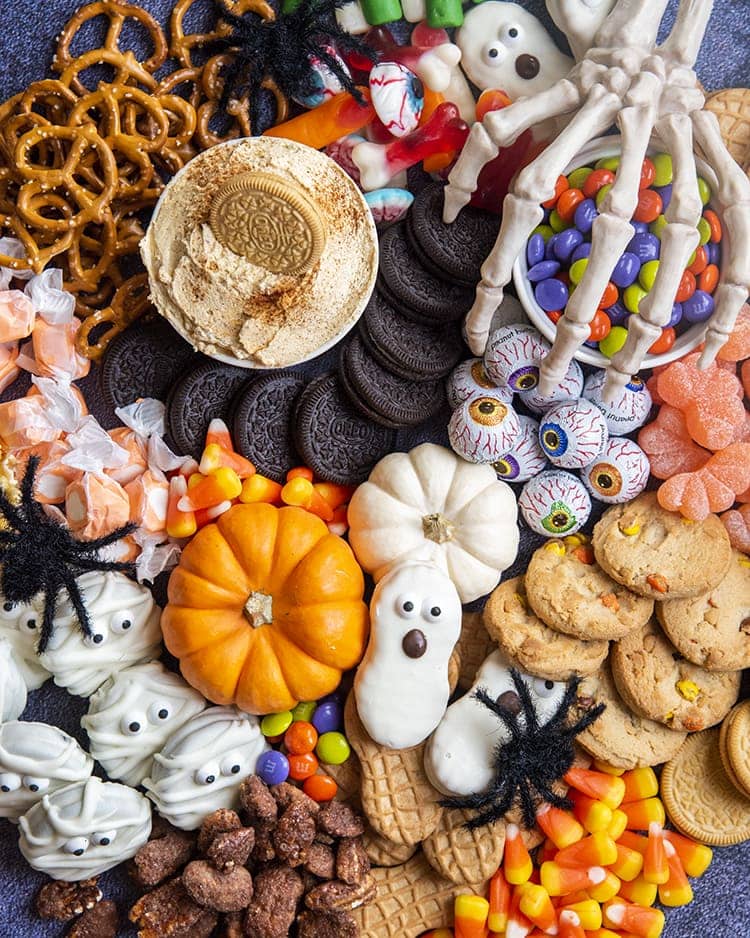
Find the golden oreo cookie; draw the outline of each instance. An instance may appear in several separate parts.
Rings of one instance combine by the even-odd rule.
[[[750,798],[750,699],[733,708],[722,724],[721,731],[720,744],[722,761],[729,777],[741,793]]]
[[[300,188],[287,180],[262,172],[246,172],[230,179],[218,191],[211,208],[210,226],[217,240],[225,247],[255,264],[273,273],[294,275],[303,273],[313,267],[320,257],[325,241],[325,230],[315,207]]]

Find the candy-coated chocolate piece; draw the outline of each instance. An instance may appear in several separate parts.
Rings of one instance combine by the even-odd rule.
[[[260,724],[263,735],[267,737],[273,737],[283,735],[292,723],[293,719],[291,711],[284,711],[279,713],[269,714],[263,717]]]
[[[276,750],[271,750],[262,754],[258,759],[256,765],[256,772],[263,781],[269,786],[279,784],[287,780],[289,776],[289,763],[287,757],[282,753]]]
[[[342,720],[342,712],[340,704],[335,701],[324,701],[317,705],[310,720],[320,735],[327,733],[337,731],[341,728]]]
[[[316,748],[316,752],[321,762],[327,765],[338,765],[343,763],[349,758],[351,751],[349,744],[344,735],[339,732],[334,731],[330,731],[322,734],[318,740]]]

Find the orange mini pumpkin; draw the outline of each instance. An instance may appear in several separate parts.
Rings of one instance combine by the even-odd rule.
[[[301,700],[315,700],[338,687],[342,671],[356,665],[363,655],[368,633],[368,609],[363,600],[364,576],[346,541],[330,533],[322,520],[300,508],[257,504],[237,505],[198,532],[182,552],[180,563],[171,576],[161,625],[168,650],[179,659],[184,678],[215,704],[234,704],[248,713],[263,714],[287,710]]]

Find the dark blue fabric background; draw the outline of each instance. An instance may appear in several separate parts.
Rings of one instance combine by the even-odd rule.
[[[716,851],[715,859],[707,874],[695,884],[695,901],[684,909],[668,910],[664,938],[750,938],[750,843]],[[79,4],[77,0],[0,0],[0,101],[25,87],[29,82],[47,76],[56,36]],[[750,0],[716,0],[708,35],[698,63],[699,76],[708,91],[750,84]],[[17,849],[15,828],[0,820],[0,938],[39,938],[62,935],[65,929],[58,924],[38,920],[32,910],[33,899],[44,878],[27,867]],[[78,724],[86,703],[49,684],[32,694],[23,719],[54,723],[87,744]],[[135,898],[123,875],[115,874],[101,878],[105,896],[122,900],[123,909]],[[97,392],[95,374],[83,384],[83,389],[105,426],[114,425]],[[164,23],[173,0],[141,0],[140,5],[145,7]],[[522,5],[551,25],[545,13],[543,0],[522,0]],[[443,443],[443,427],[431,427],[431,437]],[[525,539],[519,560],[522,564],[532,545]],[[671,23],[678,0],[670,0],[667,23]],[[420,440],[415,438],[399,440],[399,448],[407,448]],[[120,935],[131,936],[136,932],[123,923]],[[429,428],[423,428],[418,437],[424,438]],[[331,367],[330,355],[325,365]]]

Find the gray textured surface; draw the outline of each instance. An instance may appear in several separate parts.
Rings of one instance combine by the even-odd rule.
[[[703,879],[695,883],[695,901],[685,909],[668,910],[664,938],[704,938],[715,935],[724,938],[750,938],[750,906],[748,899],[750,844],[717,850],[714,862]],[[28,0],[0,0],[2,15],[0,30],[0,101],[26,86],[30,81],[45,77],[57,34],[78,4],[75,0],[53,0],[32,3]],[[750,84],[750,0],[717,0],[708,35],[697,68],[705,87],[710,90]],[[57,923],[43,923],[30,912],[33,898],[44,877],[28,869],[17,850],[15,828],[0,820],[0,938],[39,938],[62,935],[66,929]],[[86,704],[49,684],[32,695],[23,719],[54,723],[86,742],[77,724]],[[102,885],[107,897],[132,899],[124,875],[103,876]],[[400,448],[406,448],[426,438],[444,442],[444,422],[421,428],[418,435],[399,440]],[[112,422],[97,393],[95,374],[82,385],[93,409],[108,427]],[[141,0],[141,4],[164,22],[172,0]],[[538,15],[543,12],[542,0],[525,0],[522,5]],[[526,538],[519,559],[519,567],[532,545]],[[311,363],[315,367],[330,366],[333,356],[326,356],[326,361]],[[134,935],[134,931],[122,925],[121,936]],[[678,2],[670,0],[670,22]]]

